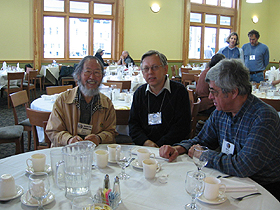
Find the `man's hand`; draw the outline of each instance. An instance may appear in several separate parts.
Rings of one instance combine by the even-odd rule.
[[[176,159],[179,154],[178,149],[177,151],[178,147],[179,146],[172,147],[169,145],[162,145],[164,146],[160,147],[159,152],[159,154],[161,157],[169,159],[169,162],[171,162]]]
[[[143,145],[143,146],[156,147],[158,148],[158,145],[152,141],[150,140],[146,140]]]
[[[74,136],[68,140],[68,144],[72,144],[78,142],[78,141],[82,141],[83,139],[79,136]]]
[[[198,144],[194,145],[188,150],[188,156],[192,158],[193,158],[194,150],[194,148],[197,146],[201,146]]]
[[[85,140],[91,141],[96,144],[97,147],[101,142],[101,140],[99,136],[94,134],[89,134],[91,135],[87,135],[84,139]]]

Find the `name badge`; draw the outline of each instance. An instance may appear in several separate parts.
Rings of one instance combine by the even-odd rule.
[[[224,139],[223,141],[222,148],[222,153],[224,153],[228,155],[231,154],[233,155],[234,151],[234,149],[235,145],[229,142]]]
[[[255,55],[250,55],[249,60],[255,60]]]
[[[148,114],[148,125],[153,125],[162,124],[161,113],[162,112],[156,112],[158,113],[154,113]]]
[[[93,125],[90,125],[82,123],[79,122],[77,127],[78,135],[83,135],[85,136],[91,134],[92,126]]]

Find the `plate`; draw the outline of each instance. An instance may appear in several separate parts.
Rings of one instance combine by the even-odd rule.
[[[16,195],[9,197],[5,197],[1,198],[0,196],[0,201],[6,201],[11,200],[20,196],[24,193],[24,190],[22,186],[20,186],[16,185],[16,191],[17,191]]]
[[[113,163],[113,164],[117,163],[116,160],[108,160],[109,163]]]
[[[131,165],[136,168],[138,169],[142,169],[143,171],[143,166],[140,166],[137,159],[136,159],[132,161]],[[159,162],[158,164],[157,171],[155,172],[159,172],[161,168]]]
[[[51,172],[51,168],[50,164],[46,164],[45,167],[45,171],[43,172],[50,173]],[[27,173],[32,174],[34,173],[34,171],[32,167],[27,167],[26,170]]]
[[[24,205],[29,206],[38,206],[38,204],[30,203],[27,198],[27,194],[28,192],[24,194],[21,197],[21,201]],[[44,200],[43,198],[43,205],[46,205],[52,202],[55,198],[54,194],[51,192],[49,192],[48,197],[47,196]]]
[[[221,193],[220,193],[218,197],[216,199],[212,200],[208,200],[203,196],[205,195],[201,195],[201,196],[197,198],[198,200],[204,203],[211,204],[219,204],[224,203],[227,199],[226,195]]]

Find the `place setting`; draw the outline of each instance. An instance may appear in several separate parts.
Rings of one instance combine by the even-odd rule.
[[[50,164],[46,164],[46,155],[42,153],[36,153],[31,156],[31,158],[28,158],[26,161],[27,166],[26,171],[29,174],[33,174],[37,172],[43,172],[50,173],[51,171],[51,166]],[[32,164],[29,164],[30,160]]]

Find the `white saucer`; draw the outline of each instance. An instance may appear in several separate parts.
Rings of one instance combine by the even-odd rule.
[[[108,162],[113,164],[117,163],[116,160],[108,160]]]
[[[2,197],[4,198],[0,197],[0,201],[6,201],[11,200],[20,196],[24,193],[24,190],[22,186],[20,186],[16,185],[16,195],[9,197]]]
[[[220,194],[216,199],[212,200],[208,200],[203,196],[205,195],[201,195],[201,196],[197,198],[198,200],[204,203],[211,204],[219,204],[223,203],[227,200],[227,196],[224,194]]]
[[[50,173],[51,172],[51,168],[50,164],[46,164],[45,167],[45,171],[43,172]],[[32,167],[27,167],[26,170],[27,173],[32,174],[34,173],[34,171]]]
[[[27,194],[28,192],[24,194],[21,197],[21,201],[24,205],[29,206],[38,206],[38,204],[30,203],[27,199]],[[52,202],[55,198],[54,194],[51,192],[50,191],[48,195],[43,201],[43,205],[46,205]]]
[[[131,164],[132,166],[138,169],[142,169],[143,171],[143,166],[140,166],[137,159],[136,159],[132,161]],[[158,164],[157,171],[155,172],[159,172],[161,168],[159,162]]]

